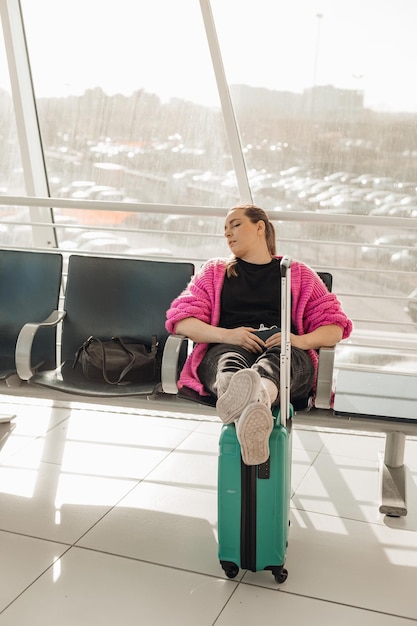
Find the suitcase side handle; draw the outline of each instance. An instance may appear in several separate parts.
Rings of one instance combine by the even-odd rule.
[[[291,256],[285,255],[281,260],[280,264],[281,274],[281,344],[280,367],[280,421],[281,425],[285,426],[289,417],[290,397],[290,381],[291,349],[290,337],[291,325]]]

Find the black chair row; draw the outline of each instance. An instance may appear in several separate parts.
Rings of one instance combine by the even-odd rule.
[[[160,391],[177,394],[176,383],[182,360],[177,357],[171,363],[170,348],[164,351],[168,336],[165,326],[165,316],[171,302],[189,281],[194,271],[194,264],[183,262],[164,262],[123,258],[112,258],[70,255],[62,309],[58,307],[62,276],[63,255],[53,252],[47,253],[1,250],[0,255],[0,276],[3,291],[1,301],[4,331],[1,335],[2,370],[0,376],[4,379],[16,373],[22,381],[74,394],[103,397],[110,396],[147,395]],[[152,335],[158,336],[160,361],[164,360],[164,375],[159,367],[152,381],[117,385],[91,381],[84,376],[80,364],[73,367],[76,353],[85,340],[91,335],[105,340],[117,335],[127,340],[150,344]],[[332,286],[332,275],[324,271],[320,275],[330,291]],[[324,408],[329,406],[329,388],[320,395],[324,400]],[[333,353],[326,357],[326,370],[333,368]],[[57,329],[61,323],[60,338],[57,342]],[[174,385],[168,382],[169,377],[174,378]],[[200,401],[189,395],[187,399]],[[7,294],[4,287],[10,285]]]

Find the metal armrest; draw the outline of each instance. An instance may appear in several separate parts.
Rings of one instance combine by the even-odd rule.
[[[177,383],[179,375],[179,359],[184,342],[189,342],[190,340],[186,337],[182,335],[169,335],[164,347],[162,358],[161,373],[161,379],[162,389],[164,393],[172,394],[176,394],[178,390]]]
[[[37,331],[41,328],[57,326],[64,318],[67,313],[64,311],[54,310],[46,320],[38,323],[28,323],[24,325],[20,332],[17,340],[15,357],[16,361],[16,368],[17,374],[21,380],[28,380],[33,376],[34,372],[31,367],[31,354],[33,341]]]
[[[316,389],[315,406],[321,409],[327,409],[331,408],[333,388],[333,374],[335,354],[335,347],[326,347],[320,349]]]

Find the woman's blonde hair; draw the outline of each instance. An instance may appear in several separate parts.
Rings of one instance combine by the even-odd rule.
[[[252,204],[240,204],[233,207],[229,210],[229,213],[234,210],[239,209],[244,211],[244,215],[249,218],[252,223],[256,223],[260,221],[263,221],[265,225],[265,237],[268,250],[272,256],[276,255],[276,238],[275,229],[266,212],[261,208]],[[237,265],[237,261],[236,257],[232,257],[227,266],[227,276],[237,276],[236,265]]]

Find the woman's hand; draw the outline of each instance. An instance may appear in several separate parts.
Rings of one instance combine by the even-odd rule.
[[[265,342],[266,348],[271,348],[275,346],[281,346],[282,339],[282,335],[281,330],[268,338]],[[302,349],[308,349],[304,347],[306,343],[305,335],[298,336],[292,333],[290,335],[290,342],[292,346]]]
[[[226,343],[240,346],[251,352],[260,354],[266,349],[281,345],[282,335],[280,331],[272,335],[264,341],[253,333],[258,329],[250,327],[240,327],[233,329],[229,329],[212,326],[195,318],[186,318],[177,324],[176,331],[179,334],[183,334],[195,342],[218,343]],[[291,333],[290,337],[291,345],[304,350],[315,349],[322,347],[332,347],[341,340],[343,333],[342,328],[336,325],[326,325],[318,328],[312,332],[304,335],[296,335]]]
[[[249,327],[240,327],[233,329],[224,329],[225,337],[225,343],[227,343],[240,346],[253,353],[262,353],[266,347],[266,343],[261,338],[254,334],[255,328]]]
[[[176,333],[185,335],[193,341],[200,343],[223,343],[241,346],[253,353],[261,353],[265,348],[265,343],[252,332],[257,329],[249,327],[240,327],[233,329],[229,329],[213,326],[195,318],[186,318],[177,323],[176,329]]]
[[[342,328],[336,325],[324,325],[309,333],[301,335],[290,334],[290,340],[291,346],[299,348],[303,350],[318,349],[322,347],[332,347],[338,343],[341,339],[343,334]],[[265,341],[266,348],[270,348],[281,345],[282,337],[281,332],[277,332]]]

